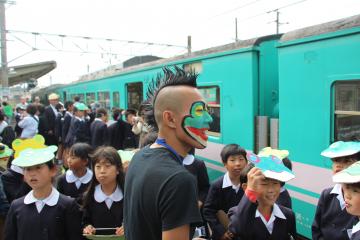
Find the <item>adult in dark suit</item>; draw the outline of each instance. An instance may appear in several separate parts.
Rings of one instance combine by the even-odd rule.
[[[55,135],[55,125],[57,113],[56,106],[59,102],[59,97],[57,94],[53,93],[49,95],[48,99],[50,104],[45,109],[45,117],[47,121],[48,125],[48,129],[44,137],[45,139],[45,144],[48,145],[57,145],[58,143],[57,139]]]
[[[104,108],[100,108],[96,110],[96,117],[90,126],[91,140],[91,145],[94,149],[100,146],[107,145],[108,141],[108,135],[106,121],[107,123],[108,117],[107,110]]]
[[[132,127],[127,127],[127,125],[131,125],[122,120],[122,113],[121,115],[122,110],[117,108],[113,110],[113,118],[116,122],[112,124],[108,127],[108,131],[109,145],[113,147],[118,150],[123,150],[124,148],[124,142],[126,130]]]

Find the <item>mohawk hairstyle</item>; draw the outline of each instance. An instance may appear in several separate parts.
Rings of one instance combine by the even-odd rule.
[[[177,66],[171,67],[173,68],[168,67],[164,67],[162,73],[157,74],[157,77],[150,82],[146,94],[147,100],[142,103],[145,114],[145,120],[149,126],[158,131],[158,127],[155,118],[155,112],[154,108],[156,99],[159,93],[163,88],[171,86],[188,86],[196,88],[197,84],[196,82],[198,75],[194,71],[186,72],[184,69]]]

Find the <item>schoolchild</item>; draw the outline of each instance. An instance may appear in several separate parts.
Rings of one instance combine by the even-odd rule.
[[[268,240],[272,239],[281,240],[291,240],[295,238],[296,234],[296,225],[294,212],[290,209],[282,206],[275,203],[280,193],[281,184],[279,183],[286,181],[277,175],[272,175],[271,178],[265,176],[260,168],[255,167],[252,165],[248,165],[243,171],[242,175],[247,177],[242,177],[242,186],[245,190],[245,193],[237,207],[230,210],[234,212],[230,218],[229,231],[233,234],[236,239],[247,240]]]
[[[107,126],[106,124],[108,120],[108,114],[106,109],[104,108],[98,108],[96,111],[96,117],[90,126],[91,140],[91,146],[95,149],[100,146],[107,145],[108,145],[108,137]]]
[[[26,108],[22,106],[20,107],[16,107],[16,109],[15,120],[16,124],[14,129],[16,133],[16,136],[19,137],[21,136],[22,128],[18,125],[21,120],[24,113],[26,109]]]
[[[289,152],[288,150],[284,150],[274,149],[270,147],[266,147],[259,151],[258,156],[267,156],[272,155],[277,157],[282,160],[283,164],[289,169],[292,170],[292,165],[291,160],[287,157],[289,156]],[[285,186],[285,182],[281,182],[281,185],[280,194],[276,202],[279,205],[292,209],[292,203],[290,195],[288,191]]]
[[[71,101],[67,101],[64,106],[66,110],[66,111],[63,118],[62,119],[62,131],[61,136],[63,144],[63,163],[66,168],[67,168],[67,160],[70,148],[65,142],[68,131],[69,131],[71,120],[73,116],[73,102]]]
[[[123,168],[122,166],[121,159],[117,151],[112,147],[99,147],[92,156],[92,166],[94,170],[94,174],[88,191],[84,194],[83,208],[84,212],[83,221],[83,227],[84,225],[83,233],[91,235],[94,234],[109,234],[124,235],[124,229],[122,225],[123,221],[123,200],[124,178]],[[113,230],[99,230],[102,228],[112,228]]]
[[[13,158],[14,157],[10,156],[8,162],[8,167],[5,172],[4,171],[1,175],[1,180],[3,184],[5,194],[8,201],[10,203],[14,200],[21,197],[26,195],[27,193],[31,191],[31,189],[29,185],[24,181],[23,170],[23,169],[15,165],[11,164]]]
[[[57,172],[54,162],[55,157],[54,153],[58,148],[54,146],[50,146],[42,149],[34,149],[30,148],[23,150],[17,158],[13,162],[13,164],[24,169],[24,177],[26,182],[31,186],[32,190],[25,196],[14,200],[11,205],[6,220],[5,227],[4,240],[10,240],[41,239],[68,240],[77,240],[82,238],[80,228],[81,216],[78,205],[76,204],[75,200],[59,193],[52,185],[52,181]]]
[[[65,173],[58,178],[57,184],[57,188],[59,192],[67,196],[81,200],[83,194],[87,189],[93,176],[93,172],[88,168],[90,161],[90,155],[92,150],[91,146],[86,143],[75,143],[70,149],[69,155],[66,161],[69,168]]]
[[[69,147],[78,142],[83,142],[90,143],[90,131],[89,126],[85,119],[85,111],[89,110],[88,109],[86,105],[82,103],[77,103],[79,104],[74,105],[74,115],[71,120],[70,127],[65,140],[65,144]]]
[[[356,162],[349,167],[334,175],[332,180],[337,183],[341,183],[343,191],[346,209],[347,212],[353,216],[353,221],[354,225],[349,229],[347,229],[348,235],[351,240],[360,240],[360,220],[359,222],[360,216],[360,162]]]
[[[29,104],[26,109],[26,113],[23,117],[18,124],[19,127],[23,129],[22,130],[20,137],[21,138],[25,139],[26,138],[31,138],[35,136],[38,131],[39,119],[37,115],[36,117],[37,109],[37,108],[35,104]]]
[[[227,229],[228,221],[227,216],[228,210],[232,207],[237,205],[241,199],[244,193],[240,186],[240,174],[242,170],[247,164],[246,151],[237,144],[229,144],[224,147],[221,152],[221,159],[227,171],[225,175],[214,181],[211,185],[204,205],[203,214],[205,219],[209,224],[212,231],[214,240],[223,239],[232,239],[232,234]]]
[[[349,239],[346,229],[352,224],[352,216],[346,212],[342,188],[340,184],[334,184],[336,186],[323,190],[319,199],[312,227],[312,238],[315,240],[323,239],[330,240],[345,240]],[[347,142],[339,141],[332,144],[320,154],[323,156],[331,158],[333,175],[334,174],[341,171],[360,159],[360,143],[356,142]]]

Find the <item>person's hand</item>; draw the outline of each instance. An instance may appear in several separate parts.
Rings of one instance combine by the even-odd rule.
[[[123,236],[124,234],[124,229],[122,225],[121,227],[117,227],[116,230],[115,234],[119,236]]]
[[[234,236],[233,233],[232,233],[228,231],[226,231],[222,237],[221,236],[220,240],[232,240]]]
[[[252,191],[257,192],[258,187],[261,181],[265,179],[265,177],[259,168],[254,167],[248,172],[247,176],[248,180],[247,185],[247,189],[251,190]]]
[[[203,202],[199,200],[198,201],[198,207],[201,208],[203,206]]]
[[[83,230],[83,234],[92,235],[96,233],[96,229],[91,225],[87,225]]]

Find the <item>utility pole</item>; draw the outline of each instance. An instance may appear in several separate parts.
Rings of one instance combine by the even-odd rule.
[[[191,36],[188,36],[187,41],[188,39],[187,43],[187,47],[188,53],[190,56],[192,49],[192,48],[191,44],[192,46],[191,41]]]
[[[276,34],[279,34],[279,28],[280,24],[279,19],[279,14],[280,14],[277,8],[276,13],[276,21],[275,19],[276,27]]]
[[[237,22],[237,18],[235,18],[235,42],[239,41],[238,40],[238,31]]]
[[[6,0],[0,0],[0,24],[1,52],[1,75],[0,75],[3,93],[7,91],[8,87],[8,74],[7,57],[6,38],[6,32],[5,13],[5,4]]]

